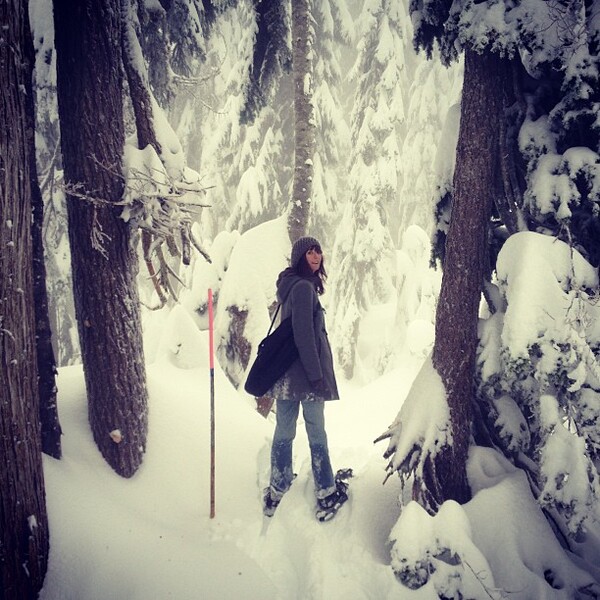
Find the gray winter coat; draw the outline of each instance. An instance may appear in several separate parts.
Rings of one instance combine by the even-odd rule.
[[[281,310],[281,320],[291,316],[295,342],[300,356],[273,387],[270,395],[282,400],[330,400],[339,398],[333,365],[332,354],[325,325],[324,310],[319,301],[314,285],[310,280],[302,278],[290,270],[283,273],[278,282],[277,296],[282,305]],[[314,383],[322,379],[322,389],[315,389]]]

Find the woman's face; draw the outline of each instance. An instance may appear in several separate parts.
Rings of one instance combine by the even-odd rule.
[[[306,260],[313,273],[319,270],[322,262],[322,250],[318,247],[312,247],[305,253]]]

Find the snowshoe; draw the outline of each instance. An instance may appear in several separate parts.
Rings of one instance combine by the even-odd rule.
[[[339,509],[348,499],[348,479],[353,476],[353,472],[351,468],[337,470],[335,477],[335,482],[336,490],[332,493],[324,498],[317,500],[317,507],[315,515],[318,521],[323,522],[331,520],[337,513]]]
[[[268,517],[270,517],[274,515],[276,509],[281,501],[281,497],[274,497],[271,493],[271,487],[269,486],[264,489],[263,496],[263,514]]]
[[[285,493],[275,490],[270,485],[263,490],[263,514],[268,517],[274,516],[273,515],[282,498]],[[293,473],[292,482],[296,479],[297,475],[296,473]]]

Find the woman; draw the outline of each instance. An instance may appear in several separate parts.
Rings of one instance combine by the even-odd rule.
[[[304,237],[297,240],[292,247],[290,266],[279,275],[277,283],[277,294],[281,307],[281,320],[291,316],[295,342],[300,356],[276,383],[267,395],[276,398],[276,425],[271,452],[271,472],[270,485],[265,489],[263,511],[265,515],[272,516],[283,495],[289,488],[294,477],[292,469],[292,446],[296,431],[296,424],[301,404],[310,447],[317,502],[317,517],[325,511],[338,508],[347,498],[345,483],[334,478],[330,460],[324,422],[324,401],[339,399],[330,346],[325,328],[324,313],[318,297],[323,293],[326,276],[320,243],[314,238]]]

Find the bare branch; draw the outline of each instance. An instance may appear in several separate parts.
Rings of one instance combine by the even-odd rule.
[[[183,264],[187,266],[190,264],[191,256],[191,249],[190,234],[191,234],[189,226],[182,228],[181,233],[182,256],[182,260]]]
[[[154,268],[151,257],[152,249],[152,235],[147,231],[142,231],[142,243],[143,255],[145,263],[156,292],[159,298],[160,306],[156,308],[147,307],[154,311],[158,308],[162,308],[166,303],[167,299],[163,291],[158,278],[158,275]]]
[[[162,246],[159,246],[156,250],[156,254],[159,261],[160,267],[159,274],[160,282],[162,286],[173,299],[177,302],[178,298],[176,293],[171,283],[169,276],[170,274],[175,276],[180,281],[172,269],[168,265],[165,259],[164,254],[162,250]]]
[[[210,257],[207,252],[203,249],[196,238],[190,230],[189,237],[192,244],[195,248],[205,259],[208,263],[212,263],[212,261]]]
[[[98,219],[97,209],[94,205],[93,216],[93,222],[91,230],[91,244],[94,249],[100,252],[103,257],[108,261],[108,254],[104,244],[111,239],[108,235],[104,233],[102,226]]]

